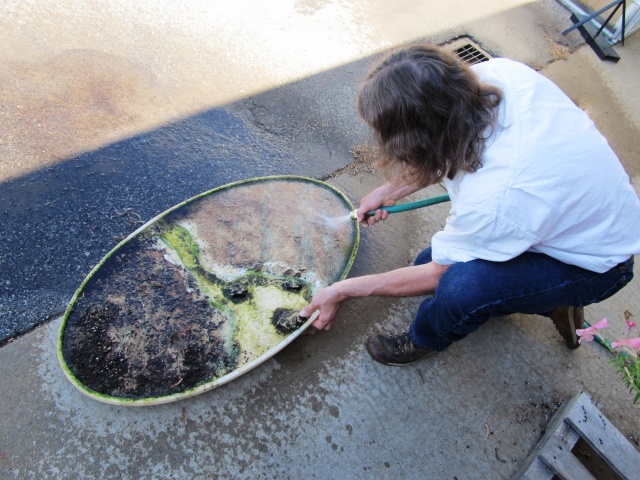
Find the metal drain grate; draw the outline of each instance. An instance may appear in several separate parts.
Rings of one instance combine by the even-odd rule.
[[[466,44],[452,51],[462,60],[472,65],[490,60],[487,56],[474,46],[471,44]]]

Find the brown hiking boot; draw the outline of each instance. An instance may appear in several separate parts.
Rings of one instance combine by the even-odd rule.
[[[565,340],[567,346],[571,349],[577,349],[580,345],[576,333],[576,329],[582,329],[584,322],[584,312],[582,307],[576,307],[571,306],[567,307],[558,307],[550,316],[556,328]]]
[[[393,366],[404,366],[412,364],[435,353],[435,350],[417,348],[412,341],[409,332],[404,332],[391,335],[374,334],[368,338],[366,344],[368,352],[374,360],[383,364]]]

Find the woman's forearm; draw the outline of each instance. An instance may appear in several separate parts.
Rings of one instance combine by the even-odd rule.
[[[433,262],[423,265],[406,267],[383,273],[351,278],[345,280],[334,285],[339,296],[343,299],[358,297],[377,296],[403,297],[424,295],[433,293],[437,287],[441,276],[448,267]]]
[[[402,179],[397,177],[387,182],[378,188],[383,189],[384,195],[387,199],[398,200],[404,198],[404,197],[423,188],[414,184],[410,184]]]

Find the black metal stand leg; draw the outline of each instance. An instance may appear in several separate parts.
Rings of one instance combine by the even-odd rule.
[[[577,28],[578,28],[589,22],[606,11],[614,7],[614,9],[596,33],[595,38],[599,35],[617,11],[622,5],[622,26],[621,43],[624,47],[625,30],[626,26],[626,0],[617,0],[603,8],[582,19],[578,22],[568,29],[562,32],[562,35],[565,35]]]
[[[599,29],[596,34],[596,38],[599,35],[611,19],[613,16],[618,10],[623,3],[624,2],[620,2],[613,10],[609,16],[602,25]]]

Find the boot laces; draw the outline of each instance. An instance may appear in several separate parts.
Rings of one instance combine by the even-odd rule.
[[[394,351],[403,352],[407,352],[413,348],[413,343],[411,339],[410,333],[408,332],[402,332],[387,336],[389,339],[394,341]]]

